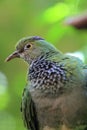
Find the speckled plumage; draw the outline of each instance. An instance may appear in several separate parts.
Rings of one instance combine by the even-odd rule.
[[[82,61],[75,57],[66,55],[62,53],[53,46],[47,42],[42,38],[38,37],[29,37],[23,39],[18,42],[17,47],[17,51],[8,57],[7,62],[11,59],[16,57],[20,57],[27,61],[29,65],[28,76],[27,75],[28,82],[26,88],[25,88],[23,93],[21,109],[23,117],[24,122],[27,129],[28,130],[86,130],[87,128],[87,67]]]
[[[37,89],[39,89],[47,93],[58,93],[59,89],[62,90],[63,85],[66,84],[67,79],[68,81],[67,74],[66,75],[67,71],[68,70],[64,69],[65,68],[61,65],[57,65],[59,64],[56,62],[52,62],[48,60],[44,59],[44,56],[43,58],[39,58],[34,61],[33,62],[30,66],[29,73],[29,80],[31,81],[32,87],[32,88]]]

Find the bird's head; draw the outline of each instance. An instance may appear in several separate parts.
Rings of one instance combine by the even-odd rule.
[[[14,58],[22,58],[29,63],[33,60],[42,55],[45,55],[46,53],[53,52],[54,50],[54,52],[58,50],[51,44],[44,40],[44,39],[37,36],[32,36],[30,37],[26,37],[18,41],[17,45],[16,46],[16,51],[15,51],[10,55],[7,57],[6,61],[9,61]]]

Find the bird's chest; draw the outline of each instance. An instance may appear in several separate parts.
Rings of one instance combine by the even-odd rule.
[[[37,112],[38,119],[39,123],[42,128],[48,127],[53,128],[58,128],[58,126],[61,122],[61,119],[62,115],[60,107],[59,108],[60,102],[57,102],[57,99],[51,99],[44,97],[45,98],[40,98],[34,99],[35,104]]]
[[[68,128],[71,128],[77,125],[78,123],[78,125],[84,121],[84,116],[87,116],[87,112],[84,109],[84,108],[87,109],[87,105],[85,105],[85,99],[82,97],[80,92],[77,93],[78,89],[77,92],[75,89],[75,91],[68,95],[66,94],[63,95],[55,98],[51,97],[47,97],[36,94],[38,93],[36,92],[31,93],[33,101],[34,101],[36,107],[37,115],[39,123],[39,124],[41,127],[42,128],[54,128],[51,130],[63,130],[68,130]],[[64,128],[64,129],[62,129],[63,125],[64,127],[65,125],[67,129]],[[50,130],[52,129],[48,129],[46,130]]]
[[[58,93],[59,89],[63,90],[62,89],[62,88],[66,83],[68,79],[67,77],[67,73],[66,69],[62,66],[57,64],[56,62],[52,62],[47,60],[42,60],[38,61],[34,61],[30,67],[28,77],[29,81],[30,79],[31,85],[31,89],[37,89],[43,91],[45,93]]]
[[[87,112],[85,113],[84,107],[87,111],[87,105],[86,105],[84,96],[82,94],[82,90],[80,90],[80,86],[82,86],[82,80],[80,85],[79,81],[80,82],[79,78],[77,81],[76,77],[73,76],[73,73],[69,73],[65,67],[57,64],[57,63],[49,61],[43,60],[39,61],[35,61],[30,67],[30,69],[28,77],[30,81],[30,91],[31,95],[36,107],[37,115],[39,123],[39,124],[41,127],[42,128],[48,127],[53,128],[55,128],[51,130],[64,130],[62,128],[63,124],[64,125],[68,127],[72,127],[85,121],[85,114],[87,117]],[[74,86],[72,85],[74,82]],[[50,130],[52,129],[48,129]]]

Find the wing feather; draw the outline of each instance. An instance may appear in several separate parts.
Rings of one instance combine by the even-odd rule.
[[[23,96],[21,106],[21,110],[23,117],[24,123],[28,130],[39,130],[39,127],[37,117],[35,105],[33,101],[32,100],[31,94],[30,93],[28,89],[26,88],[25,87],[23,94]]]

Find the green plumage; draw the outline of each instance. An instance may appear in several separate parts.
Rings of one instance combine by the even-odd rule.
[[[87,66],[79,59],[75,57],[67,55],[64,54],[55,48],[54,46],[47,42],[43,39],[39,37],[29,37],[23,39],[19,41],[16,47],[17,50],[11,55],[7,58],[7,62],[11,59],[16,57],[20,57],[24,59],[29,65],[29,67],[27,79],[28,79],[27,84],[22,97],[22,102],[21,109],[23,117],[24,122],[27,129],[28,130],[86,130],[87,128]]]

